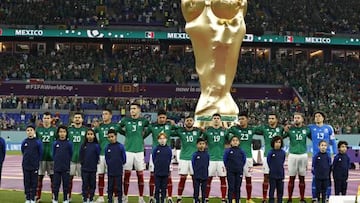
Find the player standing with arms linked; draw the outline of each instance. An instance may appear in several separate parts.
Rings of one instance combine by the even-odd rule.
[[[191,161],[192,157],[192,154],[197,151],[197,147],[196,143],[198,138],[202,137],[202,131],[198,128],[196,128],[192,125],[194,125],[194,120],[192,116],[187,116],[185,119],[185,127],[177,129],[177,130],[173,132],[173,136],[179,137],[179,138],[181,142],[181,147],[179,163],[178,165],[179,169],[180,180],[178,186],[178,194],[177,203],[181,203],[182,199],[182,195],[187,177],[189,175],[193,176],[193,170]]]
[[[252,179],[251,181],[253,163],[252,152],[252,140],[255,132],[253,128],[248,125],[248,117],[247,112],[243,112],[239,114],[239,121],[238,125],[234,126],[233,126],[229,129],[227,134],[227,138],[234,136],[238,137],[240,141],[240,148],[245,151],[246,155],[246,162],[244,168],[243,173],[245,177],[246,183],[247,198],[246,203],[252,203],[255,201],[251,200],[252,186]]]
[[[155,149],[158,145],[158,136],[160,133],[164,133],[168,136],[167,141],[167,146],[171,146],[171,140],[169,136],[170,136],[172,131],[176,129],[176,128],[177,127],[167,120],[166,110],[160,109],[158,112],[157,118],[157,122],[150,125],[149,126],[146,131],[144,137],[144,139],[151,134],[152,136],[152,144],[153,142],[152,149]],[[154,203],[154,189],[155,185],[154,168],[153,159],[151,154],[149,163],[150,177],[149,185],[150,197],[149,203]],[[168,203],[172,203],[173,202],[172,197],[172,183],[171,174],[172,168],[170,164],[170,172],[169,174],[167,187],[168,193]]]
[[[69,141],[72,142],[73,146],[73,152],[70,167],[69,191],[69,202],[71,202],[71,197],[73,182],[73,178],[75,175],[79,177],[81,177],[80,152],[81,146],[84,141],[86,137],[87,128],[83,126],[83,117],[82,113],[79,112],[75,112],[73,116],[73,121],[72,125],[68,128],[68,133]]]
[[[225,147],[226,139],[225,134],[226,136],[226,129],[222,127],[221,115],[217,113],[212,116],[212,126],[208,127],[204,133],[204,137],[207,141],[208,147],[208,151],[210,155],[209,172],[209,177],[207,182],[206,193],[206,197],[208,201],[211,187],[211,183],[214,176],[218,176],[220,179],[220,185],[222,202],[226,202],[226,193],[227,189],[226,180],[226,169],[224,165],[223,158]]]
[[[108,144],[109,144],[108,135],[108,131],[111,129],[115,130],[116,133],[119,133],[120,131],[119,125],[116,123],[112,123],[112,111],[109,109],[104,109],[102,112],[102,123],[97,127],[94,130],[98,138],[99,143],[101,151],[100,152],[100,158],[98,166],[97,164],[98,184],[99,198],[95,201],[98,203],[103,203],[104,201],[104,196],[105,174],[107,167],[105,159],[105,149]]]
[[[268,116],[268,123],[267,125],[263,125],[256,128],[256,134],[263,135],[264,140],[265,144],[264,156],[263,167],[264,179],[262,187],[263,189],[263,203],[266,203],[267,196],[269,185],[269,167],[266,158],[270,150],[272,149],[271,144],[273,137],[278,136],[282,137],[284,134],[284,128],[279,125],[278,122],[278,117],[276,113],[269,113]]]
[[[52,116],[50,112],[46,112],[43,114],[42,121],[42,127],[37,127],[36,130],[36,135],[39,140],[43,143],[43,154],[40,163],[39,168],[37,189],[36,196],[36,201],[40,203],[41,197],[42,187],[43,183],[43,179],[45,175],[46,172],[49,177],[50,177],[51,185],[51,190],[53,194],[53,184],[54,164],[52,152],[52,147],[57,135],[56,134],[57,129],[51,125],[52,120]]]
[[[289,197],[287,202],[292,203],[292,197],[296,175],[300,175],[299,176],[300,203],[305,203],[304,195],[305,191],[305,178],[307,166],[308,159],[307,150],[307,138],[311,139],[311,135],[310,130],[307,126],[304,125],[304,121],[303,114],[298,112],[295,112],[293,117],[294,121],[294,126],[290,127],[288,131],[285,134],[284,138],[289,137],[290,141],[290,145],[288,159],[289,180],[288,185],[288,193]]]
[[[124,128],[126,157],[127,157],[126,163],[124,166],[125,173],[124,176],[124,191],[123,202],[126,203],[128,202],[128,192],[131,174],[131,170],[135,167],[136,172],[138,180],[139,198],[139,203],[144,203],[143,195],[144,187],[144,176],[143,172],[144,168],[144,144],[143,135],[145,128],[149,126],[149,122],[146,118],[140,117],[141,113],[141,109],[140,105],[136,103],[132,103],[130,107],[130,117],[126,117],[120,120],[120,127]]]

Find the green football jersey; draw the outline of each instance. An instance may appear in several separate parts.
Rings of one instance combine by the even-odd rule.
[[[226,129],[225,129],[221,127],[220,128],[208,127],[205,132],[204,135],[204,137],[207,141],[208,146],[208,150],[210,157],[210,161],[222,161],[223,159],[224,152],[226,140],[225,134],[226,136]]]
[[[81,146],[84,141],[86,137],[87,128],[82,126],[78,128],[74,127],[69,127],[68,130],[68,137],[70,142],[72,142],[73,146],[73,153],[71,161],[76,163],[80,163],[79,156]]]
[[[291,127],[288,132],[285,133],[285,137],[289,137],[290,140],[289,153],[296,154],[303,154],[307,152],[307,136],[310,140],[311,138],[311,133],[310,129],[306,126],[301,126],[303,127]]]
[[[40,127],[36,128],[36,135],[38,139],[42,141],[43,145],[43,155],[41,160],[44,161],[53,161],[52,154],[52,148],[53,144],[56,139],[57,135],[56,136],[57,129],[54,127],[44,128],[46,127]]]
[[[122,118],[120,124],[120,128],[124,128],[125,136],[125,148],[127,152],[144,152],[144,144],[143,135],[145,128],[149,126],[149,122],[147,119],[143,118],[131,119],[133,118]]]
[[[255,132],[252,127],[242,128],[238,126],[232,126],[228,131],[226,136],[229,141],[232,136],[236,136],[239,138],[240,142],[240,147],[246,154],[247,158],[252,158],[252,140]]]
[[[267,157],[268,152],[272,149],[271,144],[272,138],[276,136],[280,136],[283,137],[284,135],[284,128],[280,126],[273,128],[268,125],[261,125],[263,126],[259,126],[254,129],[256,131],[255,134],[263,135],[264,140],[265,144],[264,157]]]
[[[172,135],[175,137],[179,137],[181,144],[180,159],[183,160],[191,160],[192,158],[193,153],[197,151],[197,139],[201,137],[203,135],[202,134],[201,130],[197,128],[192,128],[194,129],[189,131],[184,128],[180,128],[176,130],[174,130]]]
[[[104,155],[105,154],[104,151],[106,147],[109,143],[107,135],[108,130],[113,129],[117,132],[119,133],[120,131],[120,126],[116,123],[108,123],[110,124],[101,123],[98,127],[94,129],[95,132],[98,139],[99,144],[101,149],[100,154],[100,155]]]
[[[153,150],[159,143],[158,142],[158,135],[163,132],[164,133],[167,135],[167,145],[170,146],[171,146],[171,139],[170,139],[172,131],[176,129],[176,126],[170,124],[170,122],[166,122],[165,124],[160,124],[156,123],[150,124],[148,128],[146,130],[144,137],[145,138],[149,135],[151,134],[152,136],[152,146]]]

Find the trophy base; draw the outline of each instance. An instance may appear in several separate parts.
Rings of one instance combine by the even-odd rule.
[[[211,126],[212,116],[213,115],[195,115],[194,121],[194,125],[195,127],[204,128],[210,126]],[[221,115],[221,118],[223,127],[227,127],[226,128],[235,124],[238,120],[238,115]]]

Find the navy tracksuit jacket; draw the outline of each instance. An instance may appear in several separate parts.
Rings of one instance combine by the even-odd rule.
[[[283,181],[285,176],[284,173],[284,166],[285,158],[286,154],[284,150],[281,149],[277,150],[273,149],[271,150],[270,150],[267,156],[267,161],[269,168],[269,181],[270,185],[269,194],[269,203],[273,203],[275,202],[274,198],[275,188],[277,192],[277,201],[278,203],[282,203],[284,187],[284,183]]]
[[[35,138],[31,139],[27,138],[22,142],[21,147],[21,151],[23,155],[22,164],[24,179],[23,178],[26,198],[26,200],[35,200],[36,191],[37,185],[37,179],[38,175],[39,163],[41,159],[43,151],[42,147],[42,143],[39,139]]]
[[[194,173],[193,177],[194,183],[194,197],[195,203],[199,203],[199,188],[201,188],[202,198],[201,203],[205,203],[206,192],[206,188],[208,176],[208,172],[209,162],[210,159],[208,151],[198,151],[192,154],[192,165]]]
[[[333,175],[335,190],[335,195],[342,195],[346,195],[347,190],[347,186],[348,172],[350,168],[351,164],[350,163],[350,159],[348,155],[347,154],[343,154],[339,153],[334,157],[333,164]]]
[[[240,197],[240,190],[242,179],[243,173],[243,169],[246,162],[246,155],[244,151],[241,148],[232,146],[234,147],[229,148],[225,150],[223,158],[224,164],[227,170],[228,192],[228,202],[232,202],[232,197],[234,193],[235,195],[235,199],[236,203],[239,203]]]
[[[164,203],[166,195],[167,184],[168,182],[168,177],[170,173],[170,167],[172,156],[172,152],[171,148],[167,145],[158,145],[153,149],[152,156],[154,165],[155,185],[155,198],[156,202],[160,203]],[[160,199],[160,195],[161,193],[161,197]]]
[[[118,142],[114,142],[116,143],[109,143],[105,149],[105,158],[107,166],[108,174],[108,203],[112,203],[113,199],[112,200],[114,189],[114,181],[115,183],[116,181],[118,198],[119,202],[121,202],[122,196],[122,182],[123,166],[126,162],[126,155],[124,146],[120,143]]]
[[[315,181],[316,193],[318,201],[320,201],[320,193],[322,197],[322,203],[325,203],[326,199],[326,192],[327,188],[329,185],[329,181],[331,169],[331,158],[327,152],[324,153],[320,152],[314,156],[312,161],[313,171],[315,177]]]
[[[100,147],[98,143],[92,142],[86,142],[88,143],[82,145],[80,149],[80,158],[82,182],[82,189],[83,201],[86,202],[89,193],[89,197],[90,201],[93,201],[93,199],[96,187],[96,177],[97,165],[99,161],[100,151]]]
[[[62,180],[63,188],[63,192],[64,200],[67,200],[70,174],[70,163],[73,152],[73,146],[71,142],[67,140],[56,140],[53,144],[53,149],[54,171],[54,178],[53,176],[54,186],[53,190],[54,192],[54,200],[58,201],[58,195],[61,182]]]

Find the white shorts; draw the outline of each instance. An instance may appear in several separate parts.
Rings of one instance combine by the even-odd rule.
[[[292,154],[290,153],[288,157],[288,166],[289,176],[296,176],[297,174],[301,176],[305,176],[306,174],[307,164],[308,160],[308,156],[305,152],[305,154]]]
[[[149,165],[149,170],[150,172],[154,172],[154,165],[152,157],[152,154],[150,154]],[[171,172],[173,169],[172,164],[171,162],[169,168]]]
[[[266,159],[264,159],[263,164],[263,173],[265,174],[269,174],[269,167]]]
[[[132,170],[134,165],[136,171],[143,171],[145,168],[144,156],[144,152],[126,152],[126,164],[124,166],[124,170]]]
[[[218,176],[219,177],[225,177],[226,175],[226,169],[224,165],[223,161],[210,161],[209,164],[209,176],[212,177]]]
[[[71,162],[70,165],[70,176],[76,176],[81,177],[81,164],[79,163]]]
[[[180,158],[178,165],[178,171],[179,175],[193,175],[193,170],[191,160],[181,160]]]
[[[54,173],[54,162],[52,161],[40,161],[39,166],[39,168],[38,175],[42,175],[44,176],[46,172],[47,174],[48,175],[53,175]]]
[[[97,165],[97,174],[105,174],[107,169],[106,160],[105,162],[105,157],[104,155],[100,155],[99,163]]]
[[[246,162],[244,166],[243,171],[245,177],[250,177],[252,176],[252,172],[251,172],[253,165],[253,158],[246,158]]]

